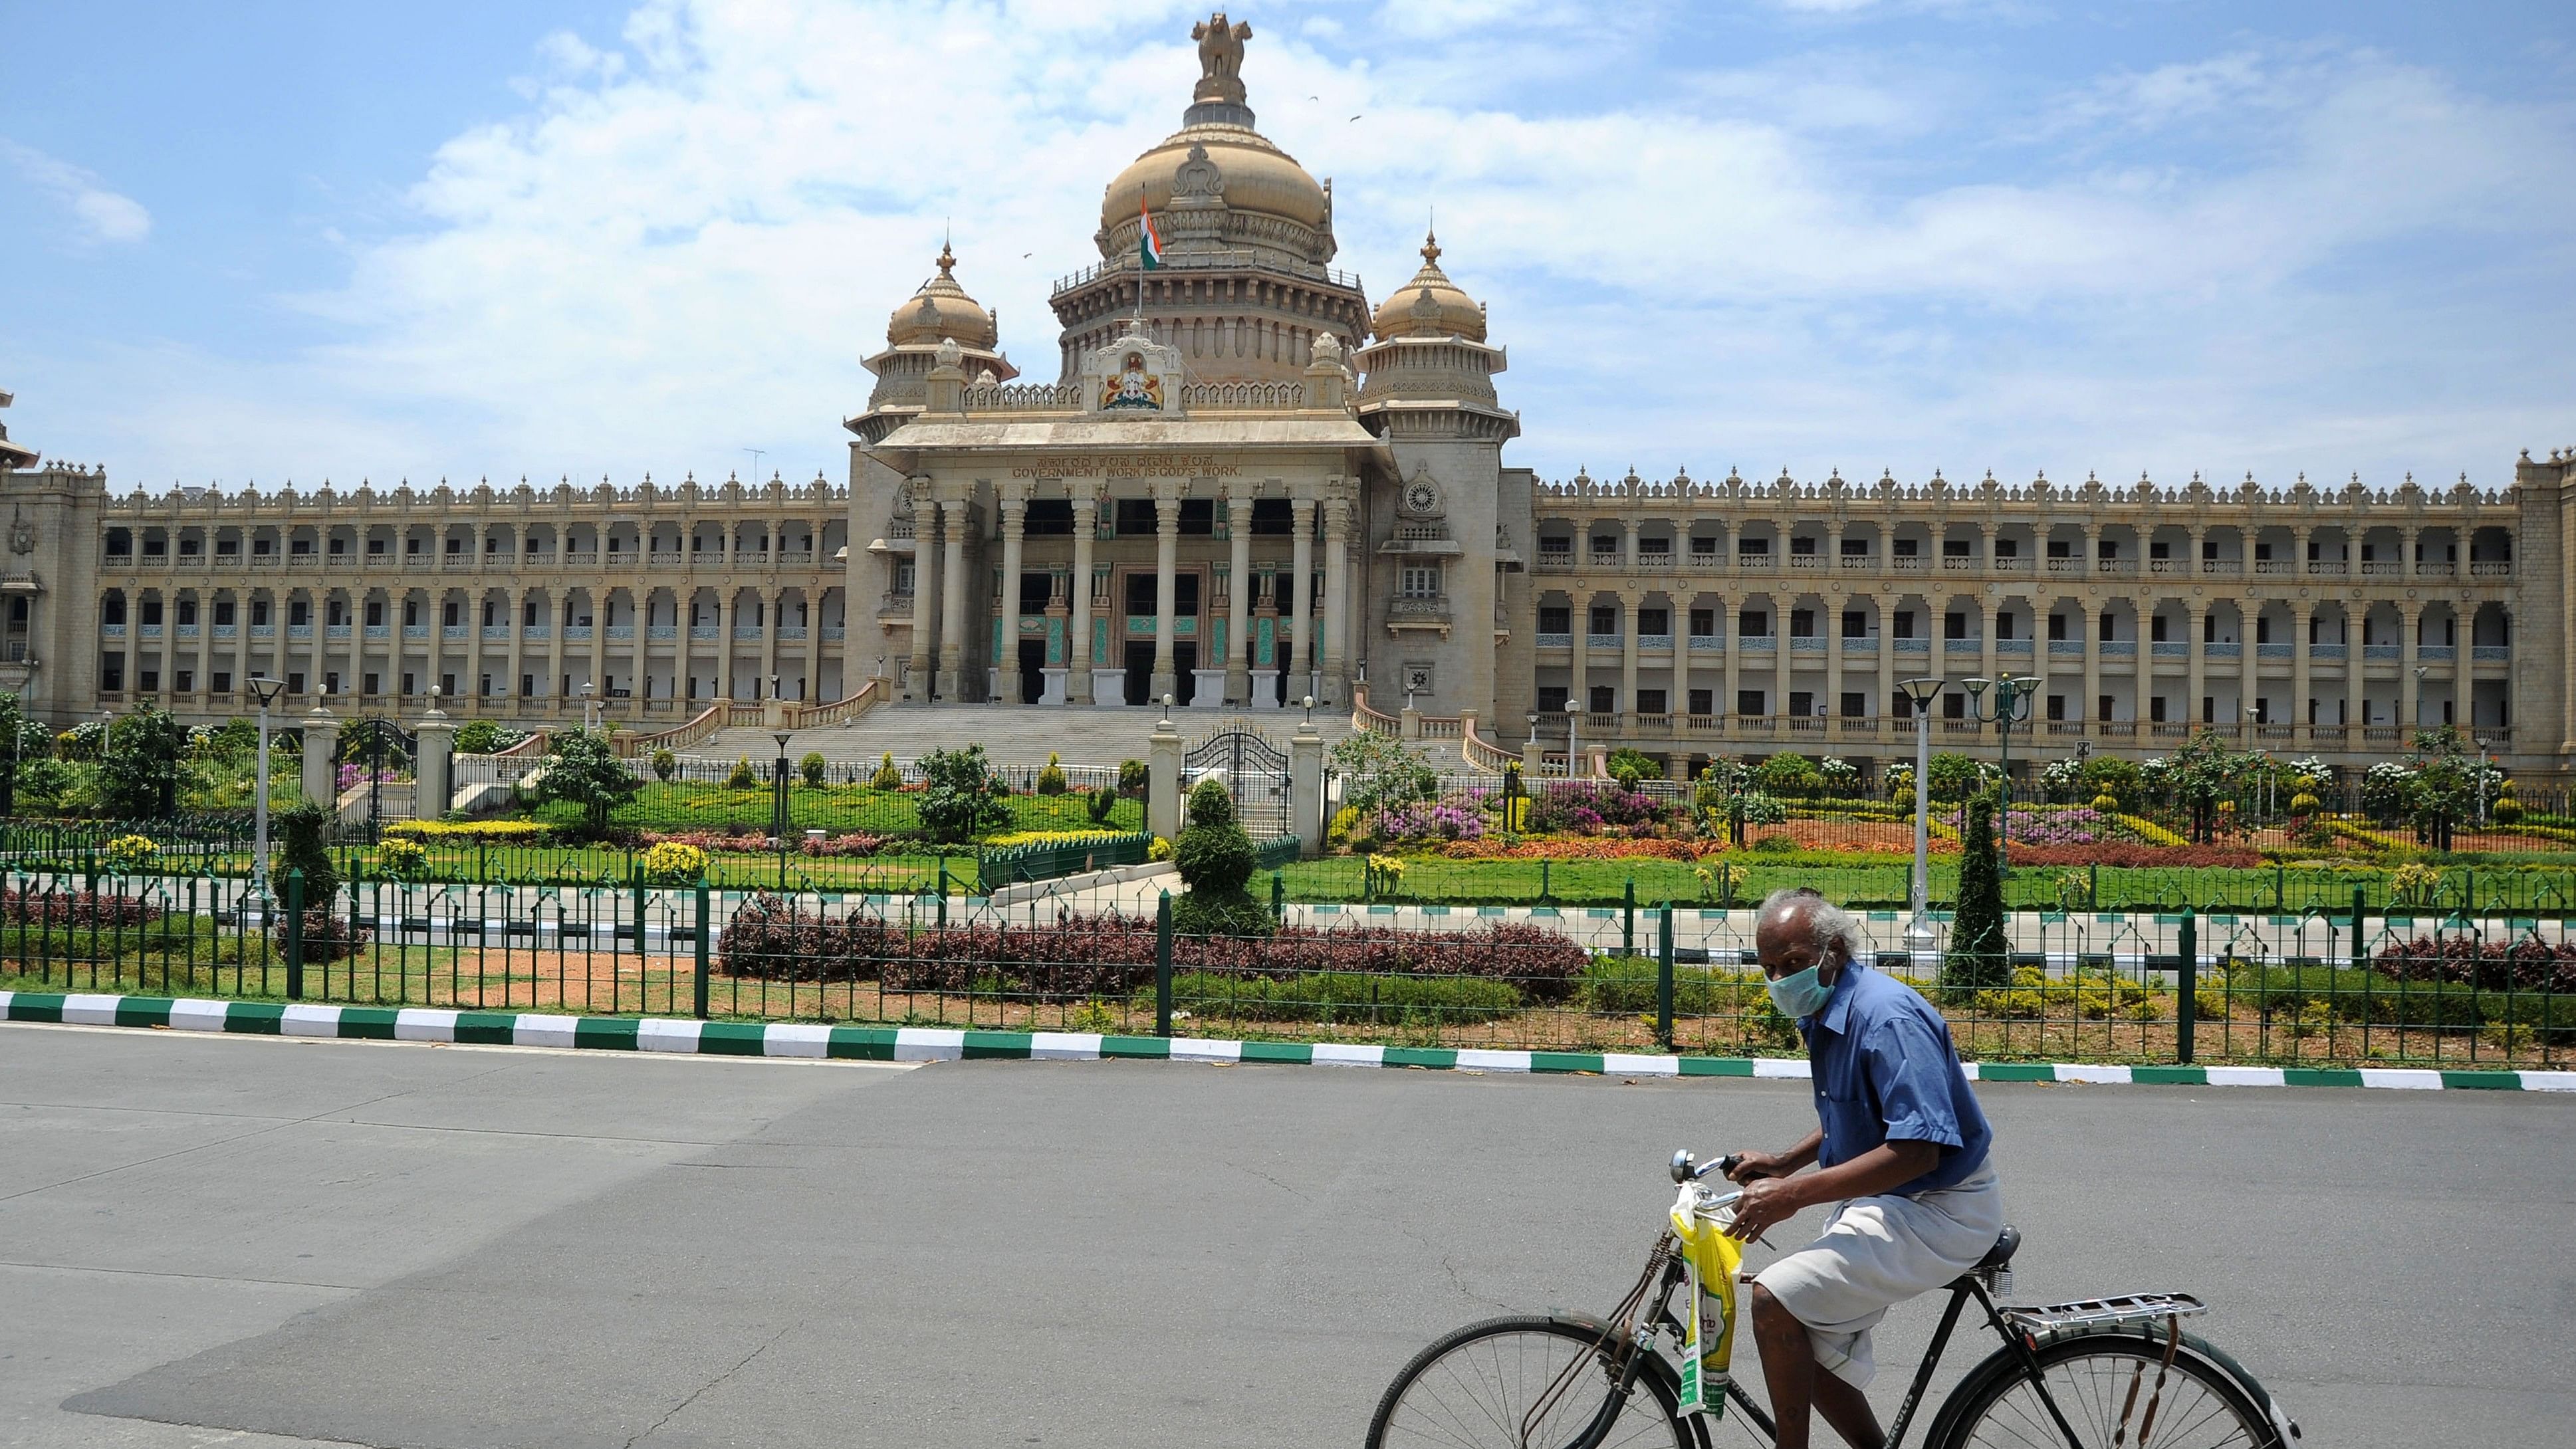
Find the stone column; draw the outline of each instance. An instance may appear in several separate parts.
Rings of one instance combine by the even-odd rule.
[[[737,608],[736,590],[728,584],[718,598],[719,630],[717,665],[720,672],[713,698],[730,700],[733,696],[733,638]],[[916,671],[916,679],[927,679],[927,671]],[[917,570],[916,587],[921,583]]]
[[[251,638],[250,625],[253,590],[238,588],[235,592],[234,678],[236,690],[247,691],[248,683],[253,673],[251,666]]]
[[[1347,655],[1356,637],[1350,575],[1350,530],[1353,504],[1337,496],[1325,505],[1326,549],[1325,564],[1326,576],[1323,634],[1324,698],[1337,706],[1349,703],[1351,663]]]
[[[1023,698],[1021,676],[1017,662],[1020,620],[1019,584],[1023,564],[1026,484],[1004,484],[1000,491],[1003,534],[1003,573],[1001,586],[1002,654],[992,662],[999,678],[1001,701],[1014,704],[1033,703]]]
[[[594,604],[590,656],[590,681],[593,698],[599,702],[604,720],[609,697],[608,680],[606,669],[607,649],[607,632],[613,608],[607,590],[595,588],[586,591]]]
[[[2472,599],[2456,598],[2451,601],[2454,619],[2452,673],[2455,723],[2467,734],[2475,735],[2474,712],[2471,705],[2473,639],[2476,603]]]
[[[1326,751],[1322,736],[1310,718],[1304,720],[1292,734],[1289,747],[1293,828],[1301,841],[1301,854],[1310,857],[1322,854],[1326,825],[1324,817],[1324,768]]]
[[[1820,595],[1820,607],[1826,616],[1822,623],[1825,630],[1827,683],[1823,708],[1829,721],[1839,717],[1843,678],[1841,614],[1848,601],[1846,596],[1836,594]],[[1828,541],[1828,548],[1838,549],[1839,530]],[[1826,568],[1838,568],[1838,562],[1830,552]],[[1837,726],[1827,723],[1829,733]]]
[[[2259,667],[2259,650],[2255,642],[2260,614],[2260,602],[2253,603],[2249,613],[2249,602],[2241,597],[2237,602],[2239,612],[2240,688],[2239,720],[2244,729],[2245,742],[2250,749],[2254,740],[2254,727],[2258,716],[2257,705],[2262,689]]]
[[[638,721],[642,718],[645,703],[649,698],[649,644],[652,592],[649,586],[644,586],[639,597],[636,589],[629,589],[631,624],[633,631],[633,682],[630,687]],[[639,548],[646,550],[649,559],[649,539],[639,539]]]
[[[1077,486],[1071,500],[1074,520],[1073,561],[1070,585],[1070,630],[1067,653],[1067,699],[1072,704],[1094,704],[1092,594],[1098,496],[1086,486]]]
[[[1579,712],[1589,713],[1589,654],[1591,634],[1590,623],[1591,597],[1587,594],[1570,609],[1574,631],[1571,636],[1569,700]]]
[[[1307,677],[1305,686],[1292,679],[1287,686],[1288,697],[1293,700],[1312,692],[1322,697],[1314,653],[1312,570],[1313,535],[1317,504],[1311,493],[1292,499],[1293,536],[1290,602],[1294,609],[1291,618],[1291,646],[1294,673]]]
[[[912,625],[905,699],[921,703],[931,698],[936,655],[934,613],[938,518],[938,507],[931,494],[929,478],[916,476],[911,480],[914,523],[914,550],[915,570]],[[730,597],[728,593],[723,638],[725,661],[724,683],[717,694],[728,697],[731,692],[730,650],[731,646]]]
[[[2196,727],[2201,721],[2200,709],[2206,682],[2206,657],[2205,634],[2210,616],[2207,603],[2197,599],[2186,600],[2187,660],[2187,694],[2183,711],[2186,725]]]
[[[1740,687],[1741,635],[1741,598],[1732,599],[1720,597],[1715,623],[1717,636],[1722,646],[1722,684],[1714,715],[1722,720],[1735,714]]]
[[[780,675],[779,654],[784,598],[784,589],[770,589],[763,593],[763,679],[768,682],[765,696],[774,702],[783,701],[787,693]]]
[[[971,513],[968,499],[963,489],[952,494],[943,506],[941,604],[936,694],[947,701],[962,702],[969,696],[965,683],[965,635],[966,591],[965,544]]]
[[[2365,641],[2367,634],[2367,600],[2346,599],[2343,629],[2346,677],[2346,718],[2348,726],[2357,731],[2369,723],[2366,694]],[[2347,734],[2347,748],[2358,749],[2365,742],[2359,733]],[[2354,612],[2357,605],[2361,611],[2357,618]]]
[[[502,693],[512,701],[511,713],[516,716],[528,708],[521,689],[521,680],[525,672],[527,590],[512,589],[508,605],[509,634],[507,658],[508,670]],[[544,590],[537,592],[540,611],[551,607]]]
[[[422,820],[438,820],[452,805],[454,790],[452,764],[454,726],[439,706],[439,697],[433,684],[429,708],[417,727],[415,815]]]
[[[1623,736],[1634,736],[1637,726],[1637,702],[1639,667],[1639,628],[1643,592],[1632,588],[1622,590],[1621,678],[1619,707],[1620,725]]]
[[[2420,702],[2420,682],[2417,675],[2423,606],[2419,603],[2401,606],[2399,621],[2401,651],[2399,672],[2400,704],[2395,721],[2399,729],[2398,748],[2404,749],[2410,733],[2419,724]]]
[[[1174,650],[1175,641],[1177,552],[1180,515],[1179,487],[1176,481],[1164,480],[1154,484],[1157,528],[1156,569],[1156,629],[1150,692],[1151,702],[1159,704],[1165,695],[1177,695],[1177,674]]]
[[[2291,645],[2293,650],[2291,724],[2300,732],[2294,737],[2312,745],[2314,741],[2309,718],[2309,707],[2312,694],[2313,680],[2308,638],[2314,606],[2304,599],[2293,603]]]
[[[2084,643],[2083,663],[2085,695],[2078,712],[2079,718],[2099,722],[2109,719],[2108,712],[2098,712],[2101,696],[2101,665],[2103,654],[2099,636],[2100,600],[2088,594],[2081,601],[2082,615],[2079,621],[2079,635]],[[2087,736],[2098,736],[2100,731],[2088,729]]]
[[[1772,734],[1775,739],[1786,739],[1786,730],[1782,722],[1787,718],[1794,652],[1790,635],[1791,613],[1797,596],[1783,593],[1773,595],[1774,690],[1770,702],[1769,717],[1773,720]],[[1788,530],[1784,524],[1779,535],[1785,540]]]
[[[1227,703],[1240,707],[1249,703],[1251,690],[1250,680],[1252,580],[1250,554],[1250,518],[1253,502],[1250,484],[1240,483],[1228,487],[1226,498],[1230,551],[1228,630],[1224,692]]]
[[[320,803],[329,818],[336,821],[338,812],[336,754],[341,728],[340,723],[324,705],[316,704],[308,714],[303,725],[302,787],[306,798]]]
[[[1182,803],[1181,781],[1185,740],[1169,717],[1160,717],[1149,737],[1147,827],[1152,835],[1176,842],[1181,829]]]
[[[1900,595],[1877,595],[1876,599],[1880,626],[1878,657],[1877,693],[1869,712],[1873,719],[1886,718],[1896,691],[1896,667],[1892,621]]]

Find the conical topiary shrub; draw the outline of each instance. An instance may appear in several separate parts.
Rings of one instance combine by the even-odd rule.
[[[1967,805],[1959,889],[1940,983],[1955,1001],[1976,991],[2003,989],[2010,986],[2009,944],[1993,820],[1996,798],[1991,791],[1978,793]]]

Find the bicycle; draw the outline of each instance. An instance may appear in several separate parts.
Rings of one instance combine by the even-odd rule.
[[[1368,1429],[1367,1449],[1400,1449],[1417,1444],[1524,1449],[1606,1449],[1639,1443],[1699,1449],[1774,1443],[1774,1423],[1730,1373],[1739,1244],[1719,1239],[1740,1193],[1714,1191],[1700,1179],[1733,1172],[1736,1157],[1702,1165],[1685,1149],[1669,1165],[1680,1194],[1636,1284],[1606,1319],[1578,1313],[1501,1316],[1441,1336],[1407,1363],[1382,1396]],[[2142,1293],[2038,1307],[2003,1306],[2021,1234],[2008,1225],[1983,1261],[1948,1285],[1948,1305],[1886,1438],[1888,1449],[1900,1447],[1968,1304],[1973,1301],[2001,1343],[1949,1393],[1925,1434],[1926,1449],[2054,1449],[2291,1449],[2301,1433],[2265,1388],[2228,1355],[2180,1326],[2207,1306],[2187,1293]]]

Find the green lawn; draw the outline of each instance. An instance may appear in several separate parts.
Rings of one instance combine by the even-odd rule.
[[[651,832],[718,830],[740,825],[766,835],[773,821],[774,801],[769,787],[734,791],[716,785],[651,783],[611,817],[614,825]],[[789,806],[791,828],[906,836],[919,830],[918,792],[881,791],[862,785],[811,787],[798,783],[790,789]],[[1015,830],[1143,829],[1143,802],[1119,799],[1106,826],[1095,827],[1082,796],[1021,793],[1005,798]],[[528,817],[568,826],[581,820],[577,807],[555,802],[530,811]]]

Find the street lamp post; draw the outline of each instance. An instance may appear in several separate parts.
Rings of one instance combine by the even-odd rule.
[[[590,682],[585,682],[581,689],[583,701],[585,732],[596,732],[598,725],[598,713],[599,705],[596,696],[596,685]]]
[[[789,822],[789,767],[788,748],[791,732],[780,731],[773,734],[778,750],[774,765],[773,806],[773,828],[778,850],[780,888],[784,890],[786,883]]]
[[[1911,918],[1903,936],[1911,962],[1916,964],[1934,949],[1935,939],[1928,917],[1928,859],[1929,759],[1931,708],[1947,688],[1945,679],[1918,678],[1902,681],[1900,687],[1909,702],[1916,721],[1917,745],[1914,788],[1917,797],[1914,830],[1914,858],[1910,889]]]
[[[2480,827],[2484,828],[2488,823],[2488,793],[2490,741],[2484,737],[2477,737],[2473,740],[2479,750],[2480,768],[2478,774],[2478,818]]]
[[[253,894],[265,902],[269,873],[270,707],[284,688],[283,681],[254,675],[246,682],[258,705],[258,726],[255,771],[255,835],[252,880]]]
[[[1997,866],[1999,875],[2007,869],[2007,857],[2011,784],[2009,769],[2010,734],[2014,725],[2028,719],[2037,681],[2033,678],[2002,675],[1991,681],[1973,678],[1963,682],[1970,697],[1970,714],[1981,723],[1996,722],[2001,732],[2002,803],[1997,834]],[[1990,706],[1985,697],[1990,687],[1993,695]]]
[[[1568,754],[1566,772],[1568,779],[1576,778],[1578,774],[1577,762],[1578,758],[1580,703],[1570,698],[1565,707],[1568,720]]]

